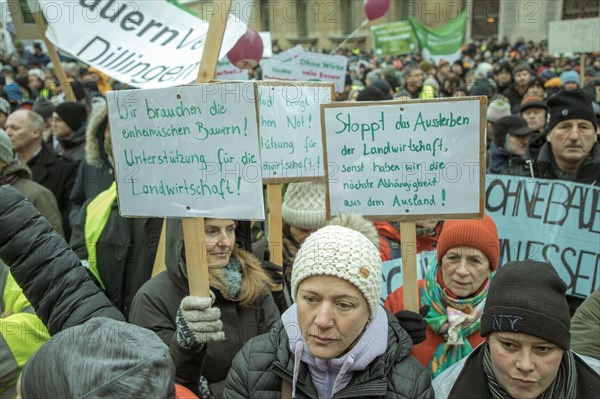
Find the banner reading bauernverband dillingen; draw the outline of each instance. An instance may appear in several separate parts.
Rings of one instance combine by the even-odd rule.
[[[196,79],[209,25],[208,23],[165,1],[138,1],[84,0],[69,2],[57,2],[53,0],[40,0],[39,4],[48,24],[47,36],[54,45],[85,63],[94,67],[114,79],[142,88],[160,88],[190,83]],[[223,58],[247,29],[246,23],[234,15],[235,10],[243,8],[245,0],[232,3],[232,12],[229,16],[226,30],[221,48],[219,59]],[[222,14],[221,10],[214,9],[214,13]]]

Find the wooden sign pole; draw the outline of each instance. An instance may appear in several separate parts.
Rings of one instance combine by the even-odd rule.
[[[69,82],[68,82],[66,74],[63,68],[57,52],[54,46],[47,38],[45,34],[47,26],[41,12],[36,12],[32,14],[48,52],[48,54],[54,66],[54,69],[60,85],[65,95],[65,100],[73,102],[76,101],[76,98]]]
[[[186,253],[186,261],[188,276],[190,295],[195,296],[207,297],[210,295],[209,288],[209,281],[208,262],[205,245],[204,224],[204,218],[183,218],[183,225],[184,241]],[[218,2],[223,8],[224,12],[214,14],[211,19],[209,26],[196,82],[199,83],[205,83],[214,78],[216,73],[216,69],[226,26],[227,18],[221,18],[222,15],[228,16],[231,6],[231,0],[223,0]]]
[[[404,309],[418,313],[419,309],[419,298],[417,276],[416,255],[417,251],[416,238],[416,224],[413,222],[400,222],[402,260],[402,269],[403,283]]]
[[[270,255],[270,261],[275,264],[281,266],[283,265],[282,246],[283,246],[282,225],[282,203],[281,184],[267,184],[268,217],[268,236]],[[279,284],[271,290],[276,292],[283,291],[283,284]]]
[[[153,277],[165,270],[166,270],[166,264],[165,260],[166,250],[166,228],[167,220],[166,217],[163,221],[163,223],[155,257],[151,277]]]

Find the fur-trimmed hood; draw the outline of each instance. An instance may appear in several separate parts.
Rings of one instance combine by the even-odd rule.
[[[108,158],[104,148],[104,132],[108,118],[107,104],[103,104],[96,107],[90,116],[86,132],[87,163],[97,167],[101,167],[103,163],[108,162]]]

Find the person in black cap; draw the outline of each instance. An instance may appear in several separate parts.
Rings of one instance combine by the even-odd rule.
[[[526,122],[529,127],[535,130],[536,133],[543,133],[546,124],[548,107],[542,97],[536,96],[528,96],[523,99],[520,105],[519,112],[521,116]]]
[[[496,81],[499,93],[503,92],[509,88],[512,82],[512,68],[508,62],[503,62],[494,69],[494,73],[493,78]]]
[[[490,161],[488,172],[498,174],[507,174],[521,176],[533,176],[532,160],[528,157],[528,147],[529,137],[535,130],[529,127],[525,121],[518,115],[511,115],[499,119],[494,126],[494,140],[490,145],[489,155]]]
[[[581,399],[597,397],[600,387],[599,363],[594,359],[574,353],[570,348],[570,315],[565,295],[567,286],[550,263],[527,260],[509,263],[501,267],[492,280],[481,321],[481,335],[486,337],[486,341],[476,349],[464,360],[454,365],[436,378],[433,383],[437,398],[522,399],[543,399],[558,398]]]
[[[534,130],[533,134],[530,136],[529,147],[528,151],[532,159],[536,159],[542,146],[546,143],[546,138],[544,133],[548,112],[548,108],[545,101],[541,97],[533,96],[527,96],[522,100],[519,111],[520,115],[526,122],[528,126]]]
[[[591,100],[581,89],[566,91],[561,91],[548,99],[549,114],[548,123],[545,130],[547,143],[543,145],[537,159],[537,170],[536,177],[566,180],[600,186],[600,147],[597,142],[598,138],[597,131],[598,124]]]
[[[88,115],[86,107],[84,104],[77,102],[63,102],[56,107],[52,115],[52,122],[51,126],[53,134],[60,144],[59,155],[76,162],[81,161],[85,156],[86,126],[86,122]]]

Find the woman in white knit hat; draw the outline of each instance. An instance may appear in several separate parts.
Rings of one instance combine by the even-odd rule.
[[[357,231],[337,225],[329,225],[311,234],[305,241],[296,256],[291,279],[292,297],[296,303],[287,310],[268,334],[250,339],[235,357],[227,379],[224,394],[225,398],[255,398],[274,397],[291,398],[374,397],[397,398],[433,398],[430,373],[409,355],[412,346],[411,339],[400,327],[396,319],[380,305],[381,262],[378,249],[367,237]]]

